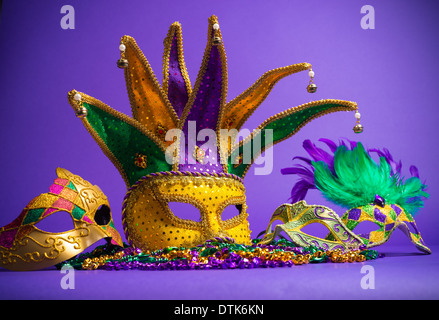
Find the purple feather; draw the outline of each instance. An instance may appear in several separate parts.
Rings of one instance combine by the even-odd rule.
[[[332,172],[333,172],[334,162],[334,156],[329,154],[329,153],[320,148],[319,148],[309,140],[305,140],[303,143],[303,147],[313,159],[315,161],[322,161],[326,163],[331,171]]]
[[[418,167],[411,165],[413,166],[410,166],[409,170],[412,177],[416,177],[419,178],[419,172],[417,168]]]
[[[375,153],[380,157],[384,157],[386,161],[391,167],[391,173],[392,175],[396,174],[401,175],[402,166],[402,162],[400,161],[397,163],[394,159],[390,152],[387,148],[383,148],[382,150],[372,148],[374,149],[368,149],[368,153],[372,153],[371,152]]]
[[[346,138],[344,139],[349,143],[350,147],[350,150],[352,150],[357,147],[357,142],[355,141],[350,140]]]
[[[296,183],[292,189],[291,194],[291,203],[293,203],[297,202],[301,200],[304,200],[309,189],[316,189],[316,188],[315,184],[310,184],[303,180],[301,180]]]
[[[303,157],[297,156],[292,159],[293,161],[297,159],[303,161],[308,164],[311,165],[312,161],[313,160]]]
[[[281,173],[284,174],[295,174],[299,176],[303,180],[310,184],[314,184],[314,171],[309,168],[303,167],[305,166],[298,165],[297,167],[293,167],[281,169]]]
[[[335,152],[338,146],[337,145],[335,142],[329,139],[323,138],[322,138],[318,140],[324,143],[328,146],[332,153],[336,153]]]

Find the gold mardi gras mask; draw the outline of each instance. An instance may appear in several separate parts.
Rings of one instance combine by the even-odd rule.
[[[292,204],[284,204],[277,208],[270,219],[269,225],[262,240],[262,243],[269,243],[283,232],[285,232],[294,244],[301,247],[307,247],[314,246],[326,250],[334,250],[339,249],[343,251],[357,249],[363,244],[362,240],[346,227],[340,218],[334,211],[327,207],[319,205],[309,205],[303,200]],[[324,239],[305,233],[301,229],[313,223],[319,223],[326,226],[332,239]],[[283,223],[275,226],[273,231],[273,224],[278,220]]]
[[[88,247],[101,239],[106,238],[116,245],[123,246],[122,240],[114,226],[109,205],[107,198],[98,186],[94,186],[80,177],[64,169],[58,168],[56,172],[58,176],[49,188],[49,192],[40,195],[35,198],[27,205],[19,216],[12,222],[0,229],[0,266],[7,269],[21,271],[34,270],[46,268],[71,258],[80,253]],[[38,223],[52,215],[58,214],[62,212],[69,212],[75,228],[64,232],[54,233],[38,229]]]
[[[206,240],[218,237],[235,239],[238,243],[250,244],[250,232],[247,217],[244,186],[240,180],[225,175],[211,176],[205,176],[190,173],[178,175],[165,174],[145,176],[140,183],[130,190],[125,198],[123,213],[124,228],[129,236],[128,240],[144,250],[158,249],[170,246],[183,247],[191,247],[202,243]],[[182,219],[173,214],[169,206],[169,202],[185,202],[194,206],[200,211],[200,221]],[[237,216],[226,220],[222,218],[222,213],[227,206],[236,206],[240,212]]]
[[[224,46],[217,18],[213,16],[209,19],[208,39],[201,67],[193,89],[184,63],[181,26],[178,22],[172,24],[164,41],[163,70],[163,85],[159,84],[147,60],[133,38],[126,36],[122,37],[120,45],[121,57],[117,64],[124,71],[133,117],[125,115],[111,108],[95,98],[75,90],[69,92],[68,99],[76,114],[104,152],[112,161],[124,179],[128,189],[123,206],[123,221],[125,234],[131,245],[144,249],[156,249],[168,246],[191,246],[200,244],[210,237],[228,237],[242,243],[250,243],[250,230],[248,226],[243,179],[256,157],[273,145],[290,137],[313,119],[332,112],[358,110],[354,102],[338,100],[323,100],[311,102],[289,109],[266,120],[247,138],[236,144],[236,135],[248,118],[265,99],[279,80],[294,73],[312,69],[309,63],[301,63],[272,70],[266,73],[252,86],[236,98],[226,104],[227,86],[227,66]],[[201,221],[178,218],[178,212],[172,213],[168,202],[187,202],[199,209]],[[192,127],[196,137],[208,128],[216,135],[214,148],[206,148],[204,138],[202,142],[189,137]],[[237,206],[240,213],[229,219],[222,219],[222,211],[229,205]],[[180,133],[175,140],[168,136],[172,129],[178,129]],[[254,156],[247,162],[246,150],[252,150]],[[273,134],[271,141],[266,135],[270,130]],[[231,134],[223,135],[224,130]]]

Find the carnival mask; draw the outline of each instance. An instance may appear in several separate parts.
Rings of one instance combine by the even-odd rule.
[[[129,191],[125,200],[126,205],[123,210],[123,223],[130,240],[143,250],[155,250],[169,246],[190,248],[204,242],[208,239],[219,238],[231,238],[242,244],[251,244],[249,225],[247,221],[247,216],[245,200],[245,190],[241,181],[221,175],[216,176],[198,176],[194,174],[178,175],[165,175],[145,177],[142,182]],[[174,214],[169,207],[168,202],[183,202],[191,204],[200,211],[200,221],[178,218],[178,211]],[[227,206],[235,206],[241,210],[237,216],[223,220],[222,213]]]
[[[69,102],[85,127],[119,171],[128,188],[123,207],[123,220],[126,237],[131,245],[147,250],[173,246],[202,244],[209,237],[230,237],[238,242],[249,243],[250,239],[244,189],[242,180],[255,159],[269,147],[292,136],[306,124],[318,117],[335,111],[356,111],[358,106],[354,102],[338,100],[323,100],[311,102],[289,109],[268,119],[242,141],[235,143],[238,132],[248,118],[265,99],[273,87],[281,79],[296,72],[308,70],[312,81],[314,74],[309,63],[301,63],[269,71],[238,97],[226,103],[227,93],[227,66],[224,46],[217,18],[213,16],[209,19],[208,40],[198,76],[192,88],[184,61],[181,26],[178,22],[172,24],[164,43],[163,68],[163,85],[159,84],[147,60],[133,38],[128,36],[122,37],[120,44],[121,57],[117,64],[124,72],[133,117],[122,114],[89,95],[74,90],[68,93]],[[199,209],[201,221],[189,221],[178,218],[179,212],[172,213],[168,205],[169,201],[188,202]],[[239,206],[240,212],[236,217],[223,220],[220,215],[227,205]],[[213,133],[209,138],[210,145],[206,148],[206,132]]]
[[[326,250],[334,250],[338,249],[345,251],[359,248],[362,242],[357,236],[346,227],[336,213],[329,208],[317,205],[309,205],[303,200],[292,204],[284,204],[277,208],[270,219],[269,225],[262,240],[262,243],[269,243],[283,232],[286,233],[294,244],[301,247],[307,247],[314,246]],[[304,233],[301,229],[313,223],[319,223],[327,227],[331,235],[331,239],[322,239],[318,237]],[[273,232],[273,223],[279,220],[284,223],[276,225]]]
[[[40,195],[35,198],[27,205],[19,216],[12,222],[0,229],[0,266],[7,269],[21,271],[43,269],[54,265],[68,259],[80,253],[88,247],[101,239],[105,238],[115,245],[123,246],[122,240],[114,226],[108,201],[106,197],[98,186],[94,186],[80,177],[64,169],[58,168],[56,172],[58,176],[49,188],[49,192]],[[62,212],[68,212],[73,220],[74,229],[63,232],[55,233],[45,231],[38,228],[38,223],[52,215],[58,214]]]
[[[349,141],[347,145],[343,140],[339,145],[330,140],[320,139],[331,149],[330,153],[317,147],[308,140],[304,141],[304,147],[311,157],[311,159],[299,157],[306,164],[283,169],[282,174],[296,174],[300,176],[291,193],[293,202],[301,200],[305,197],[309,189],[317,189],[321,191],[325,198],[334,203],[348,209],[341,218],[346,227],[355,232],[356,228],[363,222],[368,221],[375,223],[377,230],[357,235],[368,249],[387,242],[394,230],[398,228],[402,230],[416,247],[425,253],[432,253],[425,244],[417,227],[413,216],[423,205],[423,199],[429,196],[425,191],[426,187],[420,180],[417,168],[413,166],[409,167],[412,177],[405,180],[402,176],[402,167],[401,162],[396,162],[387,149],[370,149],[366,151],[361,143]],[[372,159],[371,154],[378,154],[379,162],[377,163]],[[325,239],[334,241],[334,235],[330,234]]]

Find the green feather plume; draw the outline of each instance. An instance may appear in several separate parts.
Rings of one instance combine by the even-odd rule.
[[[332,171],[325,161],[312,161],[311,163],[314,169],[314,176],[315,186],[322,192],[326,199],[335,203],[343,207],[350,208],[359,207],[373,202],[376,195],[380,195],[388,203],[397,204],[412,214],[415,214],[419,209],[423,207],[423,198],[427,198],[430,196],[424,191],[426,187],[418,177],[412,177],[405,180],[398,172],[392,173],[391,167],[385,157],[380,157],[378,164],[372,159],[361,143],[357,143],[357,146],[349,151],[346,146],[342,145],[337,148],[334,155],[334,165]]]

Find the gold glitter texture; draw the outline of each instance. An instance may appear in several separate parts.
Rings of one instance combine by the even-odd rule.
[[[123,211],[123,218],[126,228],[125,233],[129,235],[129,242],[143,250],[154,250],[170,246],[176,246],[191,247],[202,243],[206,240],[216,237],[227,237],[235,239],[239,243],[250,244],[250,235],[245,202],[245,188],[240,181],[230,178],[210,176],[185,176],[173,175],[171,176],[159,176],[144,180],[133,190],[129,194],[125,201],[126,205]],[[168,206],[168,202],[182,202],[192,204],[200,211],[200,221],[182,219],[173,214]],[[241,210],[238,215],[224,221],[221,217],[223,210],[230,205],[240,206]]]

